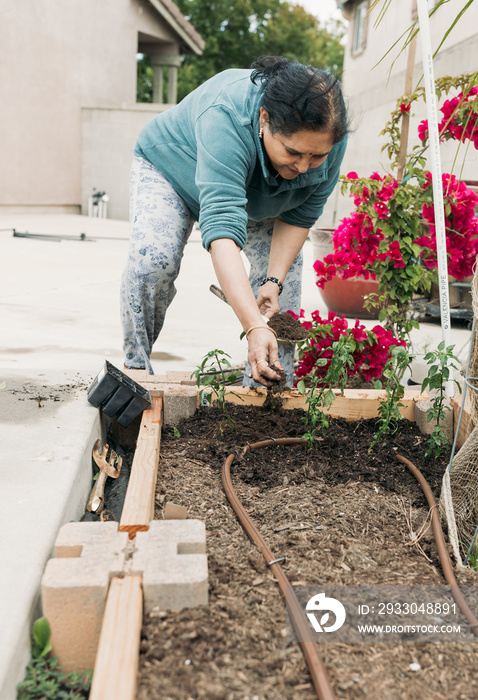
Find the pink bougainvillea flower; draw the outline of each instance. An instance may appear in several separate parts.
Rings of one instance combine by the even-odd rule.
[[[379,219],[385,219],[390,215],[390,211],[388,207],[383,203],[385,202],[374,202],[373,204],[373,208],[376,212],[377,214]]]
[[[447,206],[445,212],[445,229],[448,258],[448,272],[459,281],[473,274],[473,267],[478,251],[478,221],[474,212],[475,208],[478,204],[478,198],[473,191],[468,188],[465,183],[457,180],[455,176],[444,173],[442,177],[442,182],[444,197]],[[423,248],[420,256],[427,268],[432,269],[437,267],[437,255],[435,229],[435,212],[432,204],[423,204],[422,213],[425,220],[429,225],[429,233],[419,237],[415,242]],[[431,187],[431,181],[428,181],[427,187]]]
[[[396,180],[393,181],[386,184],[381,188],[377,194],[378,199],[384,202],[392,199],[395,194],[395,191],[398,186],[398,184]]]
[[[385,261],[388,257],[393,263],[395,268],[404,268],[406,265],[403,259],[402,254],[400,249],[400,245],[398,241],[392,241],[387,251],[378,255],[378,259]]]
[[[309,330],[309,338],[306,348],[302,351],[296,374],[298,379],[310,374],[322,379],[326,376],[333,354],[333,345],[340,337],[347,336],[355,341],[352,359],[352,366],[348,370],[348,377],[361,373],[367,381],[381,376],[390,355],[392,346],[405,345],[405,341],[401,341],[394,337],[392,333],[378,324],[372,331],[367,330],[360,320],[356,318],[353,327],[349,327],[347,319],[330,311],[326,320],[322,318],[319,311],[315,311],[311,314],[312,322],[305,321],[302,311],[300,318],[293,314],[295,318],[299,318],[303,326]],[[319,358],[327,362],[319,367],[315,364]]]
[[[428,138],[428,120],[424,120],[419,124],[418,129],[418,133],[419,139],[423,142],[427,140]]]
[[[351,333],[355,341],[360,342],[365,342],[368,337],[365,327],[360,323],[359,319],[355,319],[355,326],[351,329]]]

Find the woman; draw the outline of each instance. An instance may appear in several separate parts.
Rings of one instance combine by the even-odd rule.
[[[281,345],[279,350],[275,334],[263,321],[261,313],[269,318],[280,311],[300,311],[302,248],[310,227],[316,222],[336,184],[346,144],[348,128],[346,111],[339,82],[327,73],[278,56],[258,59],[251,70],[231,69],[214,76],[171,109],[153,118],[141,132],[136,145],[131,177],[131,237],[129,259],[123,277],[121,300],[126,367],[151,369],[150,354],[163,325],[166,311],[175,294],[174,282],[178,274],[183,251],[194,222],[198,219],[203,245],[211,255],[218,282],[243,327],[249,344],[244,385],[269,385],[280,376],[270,365],[286,371],[289,385],[293,380],[294,349]],[[242,248],[251,265],[249,280],[240,253]]]

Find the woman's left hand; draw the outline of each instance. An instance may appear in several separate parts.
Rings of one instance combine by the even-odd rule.
[[[280,311],[278,288],[277,284],[269,281],[260,287],[257,296],[257,303],[261,314],[267,316],[269,319]]]

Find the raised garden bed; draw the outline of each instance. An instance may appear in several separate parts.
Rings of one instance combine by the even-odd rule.
[[[209,603],[174,612],[147,604],[139,637],[142,604],[140,568],[111,580],[91,693],[92,700],[164,698],[311,698],[316,696],[299,645],[285,639],[285,608],[276,581],[256,547],[250,543],[225,497],[220,474],[226,456],[236,454],[231,470],[237,493],[276,557],[287,557],[283,568],[293,585],[349,584],[414,584],[439,585],[444,583],[430,528],[416,544],[413,536],[428,519],[429,507],[415,478],[394,458],[397,451],[418,465],[438,497],[447,455],[440,461],[424,457],[426,439],[411,420],[400,421],[399,430],[368,455],[375,420],[359,416],[376,416],[379,393],[352,389],[333,404],[332,415],[344,414],[349,420],[335,418],[311,451],[304,446],[266,448],[240,456],[242,446],[268,437],[301,436],[303,411],[295,408],[304,399],[295,392],[287,392],[283,408],[268,409],[263,404],[266,391],[236,390],[247,405],[229,406],[238,428],[234,436],[223,413],[217,407],[196,409],[196,387],[180,385],[181,377],[143,378],[155,402],[136,425],[140,430],[135,451],[123,467],[132,469],[123,513],[115,516],[132,554],[152,519],[162,520],[168,503],[187,511],[187,517],[206,526],[209,579]],[[474,644],[394,643],[382,644],[327,644],[320,652],[337,697],[413,698],[430,690],[432,698],[466,698],[473,679]],[[126,431],[113,424],[112,436],[125,446],[137,440],[134,425]],[[420,393],[411,390],[404,399],[402,413],[411,417]],[[459,583],[477,583],[478,576],[470,570],[459,574]],[[131,577],[137,585],[134,603],[125,586]],[[459,445],[471,427],[464,422]],[[170,424],[160,428],[162,409]],[[178,420],[178,404],[189,419]],[[135,693],[139,646],[139,688]]]
[[[176,427],[181,435],[171,429],[163,431],[159,482],[156,493],[155,518],[162,518],[162,506],[169,501],[188,507],[188,517],[205,520],[208,535],[209,605],[177,612],[157,610],[143,621],[138,699],[195,698],[316,698],[298,643],[285,644],[285,608],[275,580],[255,546],[249,542],[224,494],[220,474],[225,457],[242,445],[265,438],[302,435],[301,411],[268,412],[261,407],[232,407],[238,435],[232,436],[219,409],[207,409]],[[302,585],[339,584],[415,584],[438,585],[444,583],[430,527],[420,541],[421,550],[412,541],[412,532],[417,532],[427,518],[429,509],[416,479],[394,458],[397,451],[420,467],[438,497],[447,456],[440,461],[424,457],[425,439],[411,421],[402,421],[399,431],[370,455],[366,452],[373,433],[373,420],[350,422],[336,418],[312,452],[303,447],[278,447],[259,450],[235,461],[232,471],[236,492],[275,554],[286,557],[285,570],[291,582]],[[409,643],[327,644],[320,650],[335,692],[339,698],[472,698],[476,645],[456,643]],[[460,583],[478,583],[478,574],[468,571],[459,574]],[[409,664],[420,664],[420,671],[412,671]]]

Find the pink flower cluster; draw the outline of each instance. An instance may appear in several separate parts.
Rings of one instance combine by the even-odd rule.
[[[370,187],[365,186],[354,171],[347,175],[347,180],[358,180],[353,186],[351,195],[357,208],[349,217],[343,219],[333,235],[334,253],[327,255],[323,261],[318,260],[313,264],[318,278],[317,285],[322,288],[326,282],[338,274],[345,279],[357,276],[375,279],[375,274],[370,269],[377,260],[384,261],[389,257],[395,268],[405,267],[398,241],[392,241],[387,245],[386,240],[381,228],[375,225],[367,212],[360,209],[361,205],[375,199],[372,205],[379,221],[386,220],[390,217],[390,210],[387,204],[394,196],[399,185],[396,179],[390,176],[381,176],[375,172],[369,178],[374,187],[374,192],[370,193]]]
[[[449,139],[455,139],[463,142],[469,140],[473,142],[475,149],[478,149],[477,100],[476,96],[478,92],[478,87],[473,87],[465,94],[462,92],[456,97],[450,100],[446,100],[440,110],[444,116],[438,126],[440,135],[442,140]],[[418,133],[420,140],[424,142],[428,139],[428,120],[423,120],[418,127]]]
[[[407,267],[400,245],[400,231],[392,226],[392,231],[387,238],[383,232],[382,223],[390,220],[390,207],[399,187],[398,182],[391,176],[382,177],[375,172],[369,179],[360,179],[354,171],[346,176],[352,183],[351,195],[357,208],[350,216],[343,219],[333,235],[334,252],[315,262],[314,269],[317,275],[317,286],[323,288],[326,282],[338,275],[344,279],[358,276],[375,279],[381,262],[395,269]],[[462,181],[458,181],[453,175],[443,174],[442,179],[446,218],[446,233],[449,273],[459,281],[473,274],[473,268],[478,250],[478,220],[475,215],[475,208],[478,204],[478,197]],[[417,257],[430,269],[437,268],[434,208],[431,200],[432,174],[427,172],[422,192],[426,204],[420,205],[419,194],[414,194],[415,217],[419,219],[420,213],[430,230],[413,241],[422,248]],[[375,224],[370,212],[376,212]]]
[[[305,329],[314,331],[308,342],[308,348],[301,355],[296,375],[298,379],[312,373],[320,377],[326,376],[333,354],[332,344],[342,336],[348,336],[353,342],[355,349],[353,354],[354,364],[348,371],[349,377],[361,372],[367,381],[381,377],[386,363],[389,357],[391,347],[401,345],[406,348],[406,342],[396,339],[392,333],[378,324],[370,332],[356,319],[353,327],[349,327],[347,321],[344,316],[340,316],[329,310],[327,319],[322,319],[318,310],[311,313],[312,321],[301,320],[305,315],[302,309],[300,316],[289,312],[295,318],[300,320]],[[319,358],[328,360],[326,365],[317,367],[316,362]]]
[[[478,197],[465,183],[456,179],[454,175],[442,174],[443,191],[446,205],[445,210],[446,240],[448,259],[448,272],[459,281],[471,275],[478,251],[478,221],[475,215],[475,208],[478,204]],[[435,217],[433,204],[424,204],[422,210],[424,219],[429,223],[430,231],[416,240],[417,244],[424,248],[421,257],[428,268],[437,268],[437,254],[435,230]],[[423,189],[428,190],[432,187],[431,173],[427,173],[427,181]]]

